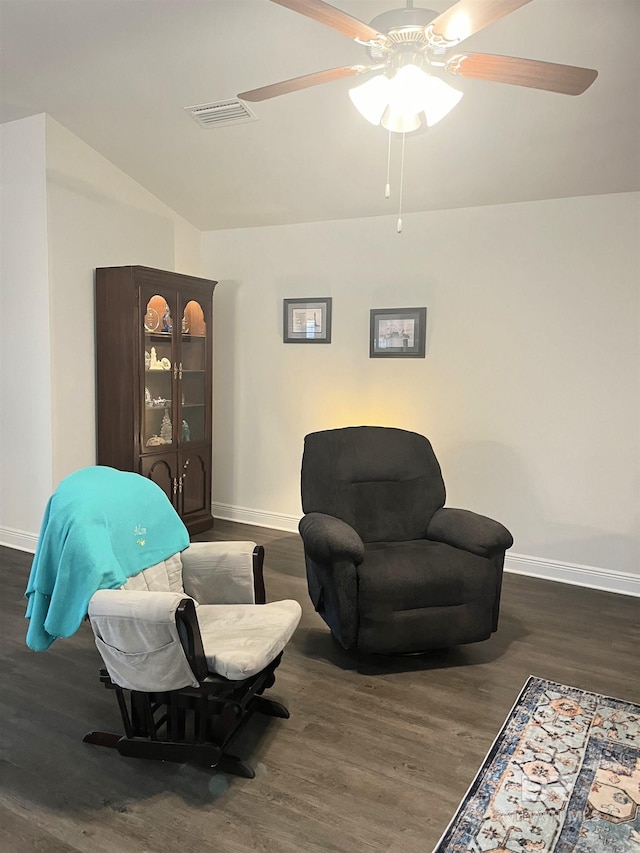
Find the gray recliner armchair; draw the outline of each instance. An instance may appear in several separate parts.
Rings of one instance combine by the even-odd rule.
[[[513,540],[508,530],[496,521],[469,511],[445,507],[445,489],[441,469],[428,439],[414,432],[378,426],[358,426],[315,432],[306,436],[302,463],[301,490],[304,515],[298,526],[304,547],[309,594],[316,609],[342,647],[368,653],[414,653],[484,640],[497,630],[504,557]]]

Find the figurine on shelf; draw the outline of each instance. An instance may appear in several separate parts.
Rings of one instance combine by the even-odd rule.
[[[157,446],[162,445],[166,443],[160,436],[153,434],[146,442],[146,446]]]
[[[187,421],[183,419],[182,424],[182,437],[183,441],[187,441],[187,442],[191,440],[190,435],[190,429],[189,425]]]
[[[164,332],[171,333],[172,329],[172,324],[169,306],[166,303],[165,311],[162,320]]]
[[[151,348],[148,364],[147,366],[146,354],[145,357],[145,367],[149,370],[171,370],[172,365],[169,359],[165,357],[159,360],[158,360],[155,346]]]
[[[151,356],[150,352],[145,350],[145,369],[148,370],[150,369],[151,357]]]
[[[160,432],[160,436],[164,441],[167,445],[172,443],[172,425],[167,408],[163,416]]]
[[[161,397],[156,398],[152,398],[150,402],[150,406],[154,408],[167,408],[167,404],[171,404],[171,400]]]

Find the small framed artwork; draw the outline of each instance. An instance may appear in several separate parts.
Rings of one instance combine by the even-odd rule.
[[[426,306],[417,308],[381,309],[370,309],[370,358],[404,357],[425,358],[426,328]]]
[[[283,299],[283,343],[331,343],[331,317],[332,297],[323,298]]]

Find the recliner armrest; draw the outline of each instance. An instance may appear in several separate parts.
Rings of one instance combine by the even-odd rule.
[[[313,512],[306,515],[300,520],[299,531],[307,554],[315,561],[320,563],[333,562],[346,559],[351,560],[357,565],[363,562],[364,556],[364,545],[358,533],[349,525],[340,519],[326,514]]]
[[[182,577],[185,592],[201,604],[256,604],[256,586],[254,586],[254,552],[257,546],[254,542],[226,542],[194,542],[181,553],[183,568]]]
[[[488,517],[467,510],[452,508],[441,508],[435,512],[428,526],[426,537],[428,539],[445,543],[481,556],[488,556],[496,552],[505,551],[513,544],[513,538],[510,532],[500,523]]]

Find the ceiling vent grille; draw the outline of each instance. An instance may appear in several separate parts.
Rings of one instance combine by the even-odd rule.
[[[206,129],[257,120],[257,116],[239,99],[229,99],[222,101],[188,107],[184,108],[200,126]]]

